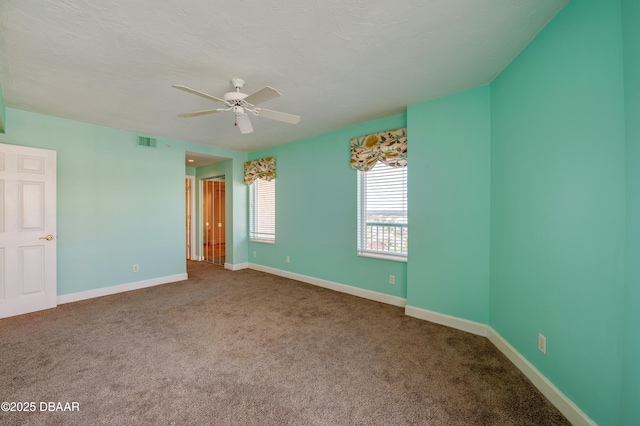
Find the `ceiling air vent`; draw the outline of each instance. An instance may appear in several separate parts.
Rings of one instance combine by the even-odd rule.
[[[138,146],[147,147],[151,147],[155,148],[156,146],[156,139],[147,137],[139,136],[138,135],[137,144]]]

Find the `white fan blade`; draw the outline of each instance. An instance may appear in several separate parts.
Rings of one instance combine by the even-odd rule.
[[[253,132],[253,128],[249,118],[247,115],[243,115],[239,116],[236,116],[236,124],[240,130],[241,134],[248,134]]]
[[[296,124],[300,122],[301,118],[300,116],[266,109],[260,108],[255,108],[255,114],[262,117],[284,122],[292,124]]]
[[[181,85],[173,85],[173,87],[183,91],[203,97],[217,102],[225,103],[225,101],[224,100],[198,91]]]
[[[281,96],[281,94],[275,89],[269,86],[263,88],[252,94],[248,96],[243,100],[253,105],[256,105]]]
[[[217,109],[213,109],[194,112],[188,113],[184,113],[178,114],[178,116],[184,118],[200,116],[214,113],[228,110],[226,109],[219,108]]]

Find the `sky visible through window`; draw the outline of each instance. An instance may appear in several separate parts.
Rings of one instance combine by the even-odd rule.
[[[372,170],[365,172],[366,198],[366,206],[367,216],[403,216],[406,224],[407,208],[407,167],[391,167],[379,161]]]

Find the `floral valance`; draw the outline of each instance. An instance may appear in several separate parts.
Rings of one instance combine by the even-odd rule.
[[[406,128],[391,130],[362,136],[351,139],[351,167],[358,170],[367,171],[372,169],[378,160],[392,167],[402,167],[407,166],[407,135]]]
[[[270,181],[276,178],[276,161],[275,157],[269,157],[245,162],[244,169],[245,174],[244,179],[245,183],[249,185],[257,179],[261,179]]]

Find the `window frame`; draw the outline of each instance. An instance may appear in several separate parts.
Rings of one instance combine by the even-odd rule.
[[[275,244],[276,236],[276,205],[275,201],[276,187],[276,178],[269,181],[262,179],[257,179],[249,185],[249,239],[251,242],[255,242],[271,244]],[[259,187],[256,185],[263,185],[266,184],[273,184],[272,199],[273,210],[272,214],[273,220],[272,226],[273,234],[269,234],[268,232],[258,232],[265,229],[256,229],[256,218],[259,222],[260,218],[256,209],[259,208],[259,203],[256,202],[256,197],[259,197]],[[273,235],[271,236],[264,236],[266,235]]]
[[[402,262],[407,262],[408,254],[408,211],[407,207],[408,185],[407,167],[402,167],[405,173],[403,181],[401,184],[405,193],[404,199],[402,203],[404,207],[404,223],[400,223],[388,222],[391,224],[405,226],[394,226],[394,228],[402,228],[400,239],[404,238],[406,242],[400,245],[405,247],[405,251],[400,253],[382,250],[374,250],[366,248],[367,237],[366,198],[366,181],[367,173],[371,173],[376,168],[382,166],[387,168],[391,171],[398,168],[387,166],[379,160],[374,167],[368,171],[357,170],[357,256]],[[396,241],[394,230],[394,241]]]

